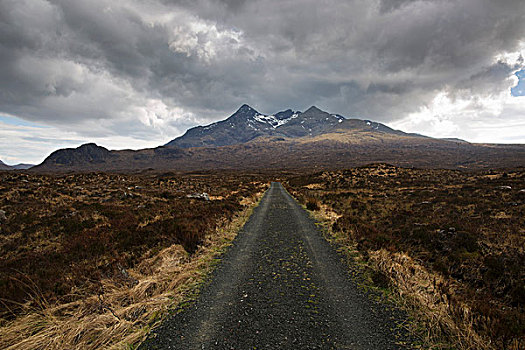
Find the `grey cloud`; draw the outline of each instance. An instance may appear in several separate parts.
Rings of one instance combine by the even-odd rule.
[[[383,121],[395,121],[429,103],[438,91],[446,89],[452,94],[490,94],[507,86],[509,77],[523,65],[495,61],[497,54],[516,51],[525,40],[525,2],[518,0],[397,0],[307,1],[275,0],[245,1],[240,0],[150,1],[129,0],[116,2],[107,0],[78,1],[54,0],[0,0],[0,112],[78,132],[83,135],[130,135],[142,139],[153,138],[162,133],[179,133],[189,126],[222,118],[244,103],[251,104],[262,112],[272,113],[284,108],[304,109],[314,104],[333,112]]]
[[[468,78],[457,83],[453,92],[463,95],[473,94],[484,95],[496,94],[506,88],[510,89],[510,83],[508,79],[510,77],[523,65],[523,59],[520,59],[518,64],[511,65],[501,61],[497,62],[490,66],[483,68]]]
[[[390,12],[397,10],[406,5],[411,4],[421,0],[381,0],[380,5],[380,9],[381,13]]]

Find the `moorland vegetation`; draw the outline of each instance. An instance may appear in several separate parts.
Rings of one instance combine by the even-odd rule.
[[[219,253],[233,238],[267,184],[260,181],[261,176],[230,174],[204,174],[184,175],[167,172],[162,174],[116,174],[96,173],[51,175],[5,172],[0,174],[0,208],[3,213],[0,224],[0,348],[65,349],[92,349],[135,343],[175,305],[194,289]]]
[[[424,170],[400,168],[384,164],[377,164],[353,169],[294,176],[287,180],[288,190],[327,224],[327,234],[352,261],[363,267],[360,273],[370,284],[396,290],[422,323],[422,329],[429,341],[438,344],[442,338],[462,349],[523,349],[525,345],[525,180],[525,169],[501,171],[490,170],[474,172],[465,172],[449,170]]]

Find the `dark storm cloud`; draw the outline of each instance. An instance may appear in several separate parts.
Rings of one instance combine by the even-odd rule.
[[[402,6],[418,1],[416,0],[384,0],[380,1],[380,10],[382,13],[389,12],[396,10],[402,7]]]
[[[264,0],[127,1],[92,0],[88,1],[0,0],[0,112],[29,120],[62,127],[85,135],[102,134],[124,134],[143,139],[161,134],[165,137],[175,136],[189,126],[225,117],[242,103],[251,104],[262,112],[271,113],[284,108],[304,109],[314,104],[333,112],[383,121],[395,121],[429,104],[439,91],[465,96],[469,94],[490,95],[509,87],[509,78],[523,66],[523,60],[505,61],[497,56],[523,50],[525,27],[525,2],[521,0],[474,0],[316,1]]]

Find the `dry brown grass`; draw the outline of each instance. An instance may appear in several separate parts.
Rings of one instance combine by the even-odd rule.
[[[289,177],[288,188],[303,203],[314,196],[322,208],[312,214],[325,223],[327,234],[353,262],[352,269],[365,284],[391,288],[417,320],[420,327],[418,333],[424,339],[427,349],[451,349],[516,350],[525,348],[524,278],[523,257],[525,245],[524,203],[525,174],[522,169],[473,173],[466,173],[437,170],[402,169],[384,165],[374,165],[350,170]]]
[[[416,310],[420,313],[418,318],[424,331],[425,341],[428,345],[433,343],[434,348],[443,347],[448,349],[449,344],[440,344],[439,339],[452,335],[454,346],[459,349],[487,349],[496,350],[494,346],[481,337],[474,329],[473,316],[467,304],[452,304],[450,298],[456,286],[450,281],[438,274],[430,272],[405,253],[392,253],[380,248],[380,250],[370,251],[369,255],[371,266],[388,276],[390,280],[408,307]]]
[[[208,174],[204,175],[180,174],[74,174],[53,176],[13,173],[0,173],[0,208],[7,213],[0,226],[0,324],[15,317],[27,307],[39,307],[37,295],[52,304],[73,302],[93,294],[98,294],[102,291],[101,279],[120,277],[122,283],[129,285],[133,282],[126,271],[165,248],[180,243],[191,255],[202,242],[206,234],[213,231],[223,218],[231,216],[245,205],[243,198],[261,190],[261,182],[254,182],[254,176],[242,174]],[[187,197],[202,192],[208,193],[213,199],[208,201]]]
[[[131,348],[142,340],[152,327],[156,326],[172,309],[190,296],[213,266],[214,259],[227,247],[245,222],[262,194],[262,192],[242,200],[247,207],[230,219],[223,219],[214,232],[205,236],[204,242],[200,245],[195,253],[190,255],[181,245],[175,244],[166,248],[127,271],[127,283],[122,283],[121,279],[106,278],[101,280],[102,292],[98,295],[94,295],[65,304],[47,302],[41,297],[35,308],[34,303],[16,318],[3,324],[0,329],[0,348],[13,350],[18,349],[118,349]],[[35,290],[36,297],[39,292]]]
[[[324,205],[321,210],[311,214],[319,221],[323,222],[327,238],[336,244],[341,252],[346,255],[351,264],[359,264],[353,267],[359,275],[360,282],[365,283],[366,287],[377,287],[374,277],[377,272],[388,278],[388,284],[397,295],[396,302],[401,304],[418,320],[413,326],[419,329],[412,329],[429,349],[448,349],[453,348],[469,350],[497,350],[498,348],[482,337],[474,329],[473,315],[467,304],[451,303],[450,297],[459,286],[448,280],[440,274],[430,271],[406,253],[394,253],[383,249],[366,251],[366,257],[357,249],[357,243],[341,231],[335,232],[331,229],[332,225],[340,216]],[[507,348],[513,350],[521,349],[517,340]]]

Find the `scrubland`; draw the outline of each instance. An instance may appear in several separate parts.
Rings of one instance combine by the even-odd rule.
[[[87,174],[44,175],[0,172],[0,208],[5,214],[0,220],[0,348],[8,349],[88,349],[132,347],[175,306],[195,292],[217,257],[233,238],[249,215],[251,209],[267,186],[267,182],[260,182],[264,176],[223,174],[184,175],[172,173],[139,175],[94,173]],[[193,195],[207,193],[210,198],[188,198]]]
[[[113,349],[132,348],[156,325],[192,297],[220,254],[234,237],[271,180],[278,180],[325,225],[327,237],[348,257],[350,269],[364,288],[375,287],[404,304],[415,319],[427,347],[438,349],[525,349],[525,169],[464,171],[398,168],[384,163],[345,170],[308,173],[304,171],[268,174],[228,173],[185,174],[169,173],[119,174],[97,173],[51,175],[17,172],[0,172],[0,220],[0,349]],[[188,198],[206,192],[210,198]]]
[[[418,321],[419,333],[432,348],[484,349],[525,349],[525,169],[501,171],[463,172],[458,171],[405,169],[381,164],[346,170],[294,176],[286,181],[289,191],[326,224],[326,233],[346,255],[365,286],[370,284],[396,293]]]

